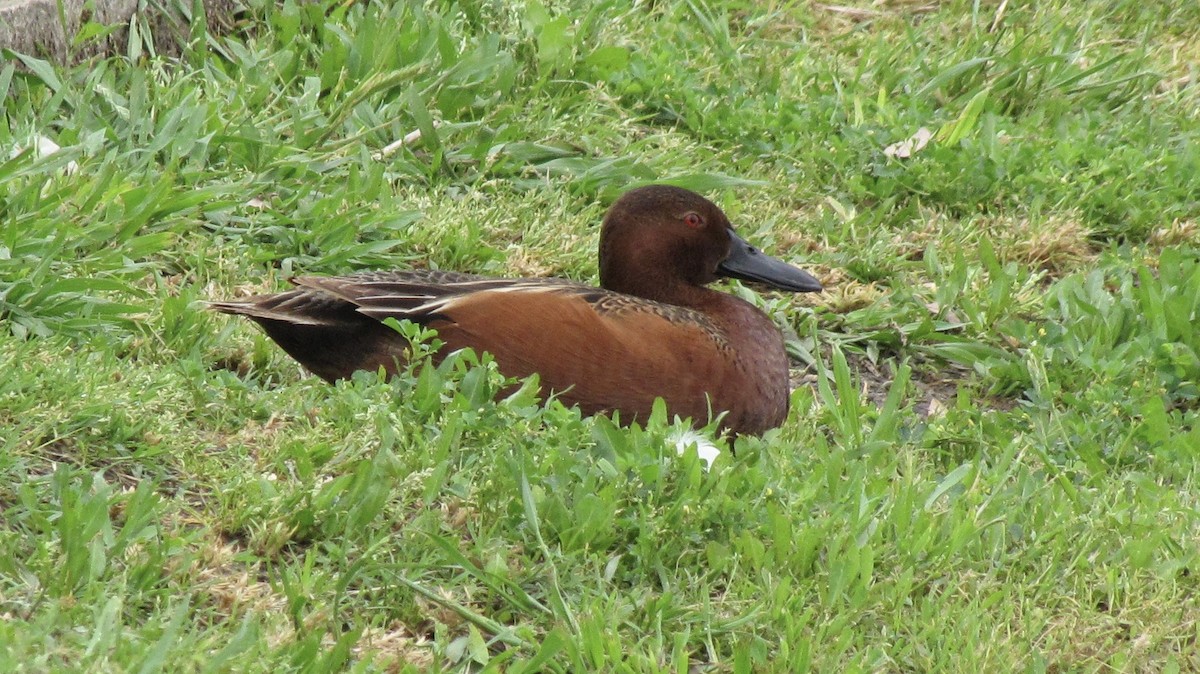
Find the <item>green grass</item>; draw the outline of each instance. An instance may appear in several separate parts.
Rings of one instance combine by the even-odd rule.
[[[158,55],[142,23],[123,54],[67,69],[16,56],[0,67],[0,556],[0,671],[920,671],[1143,672],[1200,671],[1200,225],[1200,4],[1151,2],[855,3],[856,14],[812,3],[703,2],[303,3],[254,2],[235,36],[213,35],[197,20],[178,59]],[[739,292],[759,303],[786,331],[798,385],[787,424],[761,439],[739,439],[711,469],[670,442],[684,426],[663,414],[630,429],[540,400],[533,384],[493,403],[504,381],[485,354],[331,386],[305,374],[250,324],[204,311],[198,302],[282,287],[289,274],[425,265],[499,275],[559,275],[594,282],[597,226],[605,206],[625,188],[662,180],[704,191],[761,247],[817,272],[829,288],[816,298]],[[907,161],[883,154],[924,125],[936,136]],[[12,154],[40,135],[63,147],[54,155]]]

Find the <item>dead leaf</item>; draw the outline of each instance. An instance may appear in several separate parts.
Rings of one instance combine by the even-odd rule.
[[[885,155],[892,158],[905,159],[910,157],[924,148],[933,137],[933,132],[925,127],[920,127],[916,132],[906,140],[890,145],[884,149]]]
[[[937,397],[930,396],[927,410],[925,415],[927,419],[932,419],[941,417],[945,415],[947,411],[946,407]]]

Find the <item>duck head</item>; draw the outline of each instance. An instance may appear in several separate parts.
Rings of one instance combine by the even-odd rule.
[[[807,272],[765,254],[737,235],[727,217],[715,204],[700,195],[685,189],[666,185],[651,185],[634,189],[626,193],[611,206],[603,222],[599,248],[601,285],[609,290],[675,304],[690,288],[700,287],[724,277],[760,283],[777,289],[795,292],[814,292],[822,289],[820,282]]]

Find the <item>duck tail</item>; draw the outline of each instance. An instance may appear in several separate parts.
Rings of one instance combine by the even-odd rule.
[[[259,324],[271,339],[310,371],[328,381],[348,378],[355,370],[375,370],[381,367],[395,372],[397,360],[402,360],[407,343],[401,335],[389,327],[358,312],[354,304],[328,294],[302,289],[278,294],[252,297],[242,301],[220,301],[206,303],[209,309],[223,313],[244,316]]]

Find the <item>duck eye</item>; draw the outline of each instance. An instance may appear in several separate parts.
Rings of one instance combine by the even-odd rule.
[[[695,229],[701,227],[704,223],[704,219],[698,214],[694,212],[688,212],[683,219],[685,224],[689,227]]]

